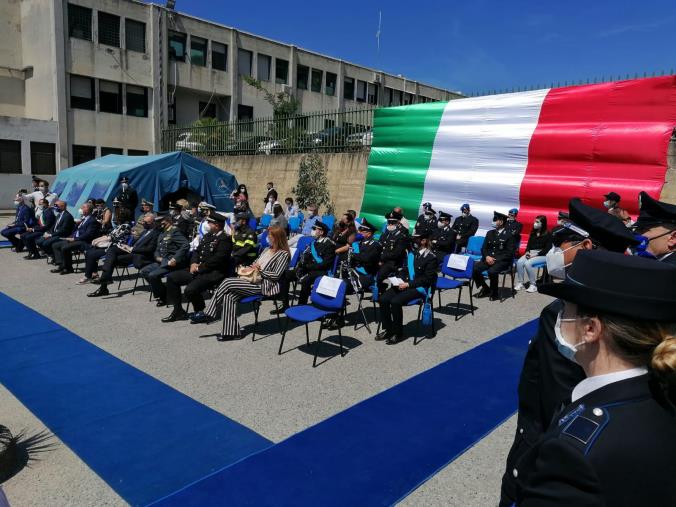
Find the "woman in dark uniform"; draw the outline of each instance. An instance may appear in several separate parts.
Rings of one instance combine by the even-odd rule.
[[[517,482],[517,505],[522,507],[543,506],[627,506],[676,507],[676,419],[674,403],[676,399],[676,268],[649,260],[598,250],[579,252],[563,283],[542,285],[540,292],[560,298],[566,303],[558,316],[555,330],[557,345],[561,354],[582,366],[586,376],[572,391],[570,403],[555,416],[548,430],[534,447],[521,458],[512,472]]]

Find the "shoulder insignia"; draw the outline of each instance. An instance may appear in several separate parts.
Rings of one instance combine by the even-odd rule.
[[[608,411],[598,407],[591,409],[586,409],[582,405],[568,416],[569,420],[565,424],[561,432],[561,436],[565,436],[569,442],[573,443],[577,447],[586,455],[590,450],[599,435],[607,425],[610,419]]]
[[[594,421],[583,416],[578,416],[573,418],[563,431],[562,434],[573,438],[584,444],[588,444],[593,436],[601,426],[598,422]]]

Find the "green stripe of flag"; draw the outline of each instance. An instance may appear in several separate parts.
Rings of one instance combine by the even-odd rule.
[[[403,208],[412,227],[417,216],[423,194],[425,181],[439,124],[447,101],[375,110],[373,142],[369,158],[363,201],[359,215],[378,227],[384,222],[384,215],[397,205]]]

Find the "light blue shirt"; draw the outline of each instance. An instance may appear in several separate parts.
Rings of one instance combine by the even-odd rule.
[[[308,217],[305,221],[302,230],[302,234],[306,236],[310,236],[312,231],[312,228],[317,220],[320,218],[316,215],[312,217]]]

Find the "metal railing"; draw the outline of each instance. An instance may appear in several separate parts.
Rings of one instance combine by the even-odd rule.
[[[344,111],[324,111],[281,117],[260,118],[195,126],[171,127],[162,131],[162,151],[167,152],[180,150],[202,155],[259,155],[305,153],[314,151],[325,152],[359,151],[370,149],[372,133],[374,107]]]

